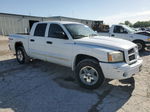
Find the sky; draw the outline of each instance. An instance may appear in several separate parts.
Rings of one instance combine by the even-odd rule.
[[[62,16],[78,18],[83,19],[99,20],[103,20],[105,24],[117,24],[124,21],[128,20],[134,23],[137,21],[145,21],[150,20],[150,0],[1,0],[0,5],[0,12],[3,13],[8,13],[19,14],[37,16],[49,17],[52,16]]]

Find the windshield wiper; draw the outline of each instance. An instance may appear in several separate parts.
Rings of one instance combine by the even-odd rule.
[[[99,36],[96,34],[90,34],[89,37],[94,36]]]
[[[89,36],[83,35],[75,35],[73,36],[77,39],[87,37],[99,36],[96,34],[90,34]]]
[[[75,38],[79,38],[88,37],[86,35],[74,35]]]

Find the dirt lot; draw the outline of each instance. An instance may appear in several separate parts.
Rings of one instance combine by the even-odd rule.
[[[73,79],[71,70],[67,68],[50,63],[37,60],[25,65],[19,65],[16,61],[15,57],[12,55],[8,49],[7,40],[6,38],[1,38],[0,41],[0,112],[117,112],[115,111],[122,112],[150,112],[150,51],[146,51],[140,54],[144,61],[143,65],[143,69],[140,73],[135,75],[134,78],[129,79],[120,81],[116,80],[106,80],[103,86],[96,90],[92,91],[86,90],[79,87]]]

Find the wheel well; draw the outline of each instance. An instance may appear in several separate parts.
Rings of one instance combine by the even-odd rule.
[[[144,44],[145,44],[143,40],[135,40],[133,41],[134,43],[141,42]]]
[[[78,63],[84,59],[93,59],[98,62],[99,60],[97,58],[87,55],[80,54],[76,56],[75,62],[74,66],[77,66]]]
[[[15,45],[15,50],[19,47],[23,47],[23,46],[22,42],[16,42]]]

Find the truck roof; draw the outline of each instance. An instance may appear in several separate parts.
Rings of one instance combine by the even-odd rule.
[[[53,23],[66,24],[83,24],[81,23],[68,21],[43,21],[41,22],[36,22],[39,23]]]

